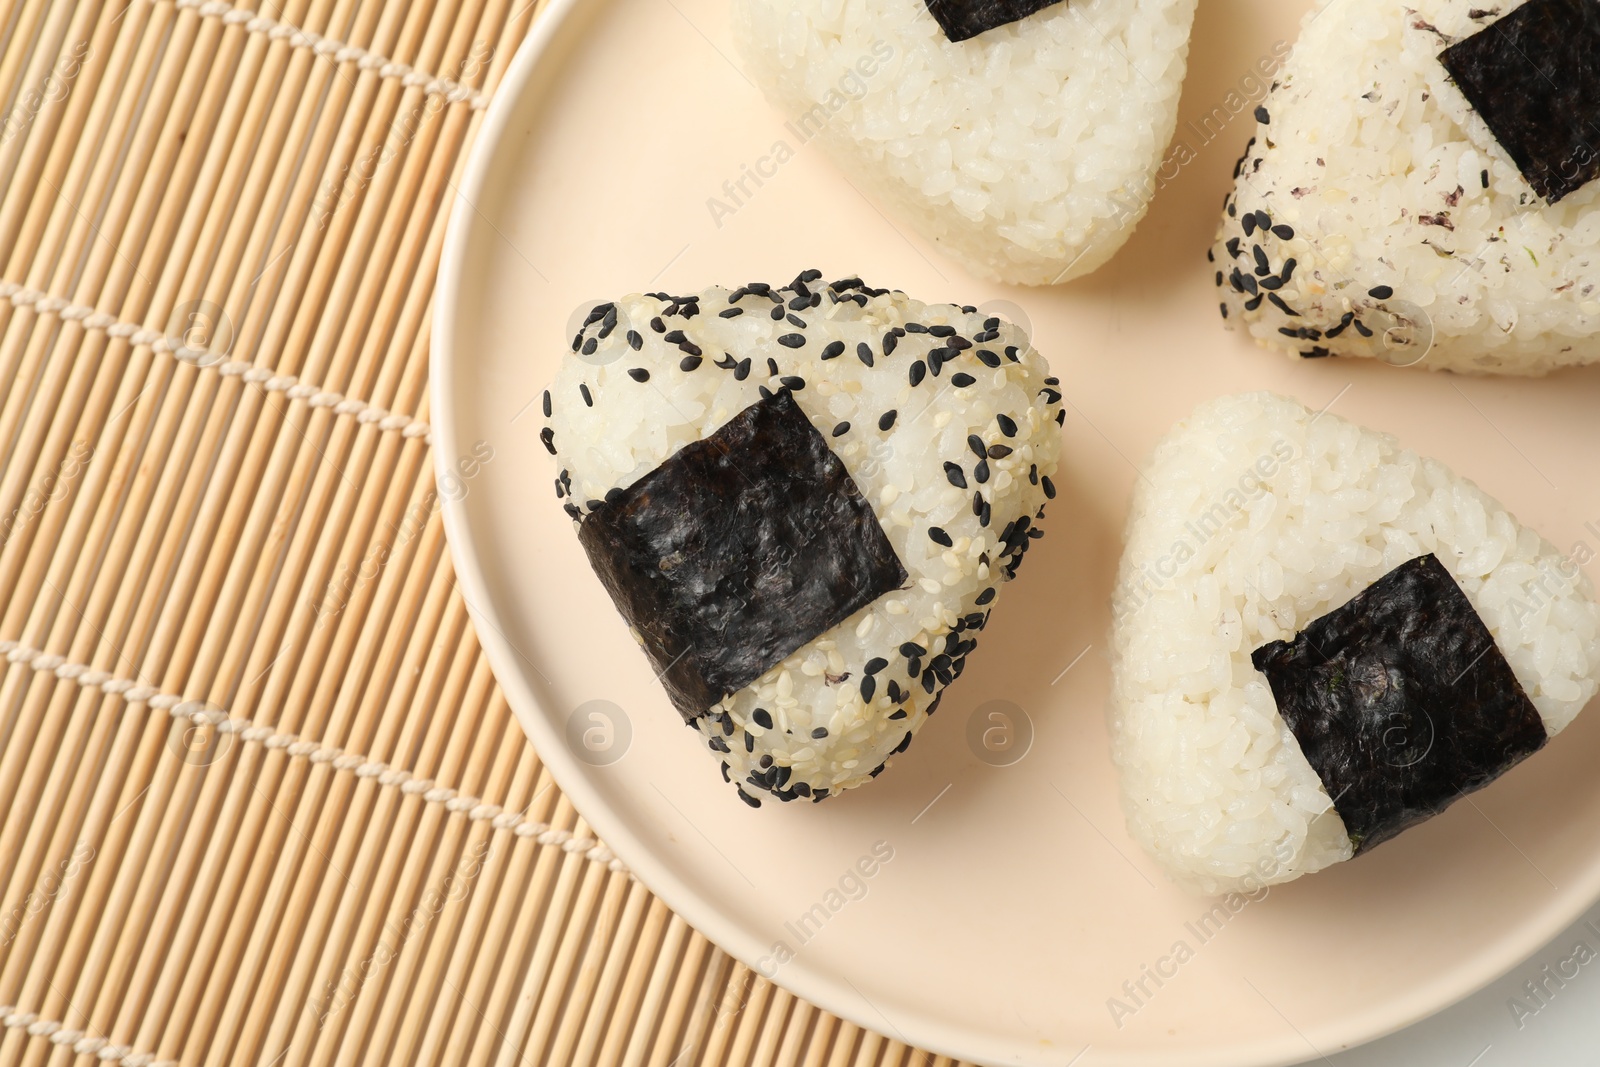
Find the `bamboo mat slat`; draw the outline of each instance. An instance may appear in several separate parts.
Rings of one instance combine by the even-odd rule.
[[[773,986],[705,941],[647,891],[591,832],[520,732],[476,642],[444,543],[430,457],[426,376],[431,296],[452,193],[496,84],[539,13],[538,0],[284,0],[282,6],[223,0],[0,0],[0,751],[0,1066],[302,1064],[906,1067],[950,1063],[839,1020]]]

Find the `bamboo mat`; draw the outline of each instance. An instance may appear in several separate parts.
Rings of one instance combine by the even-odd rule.
[[[490,95],[538,11],[528,0],[295,0],[253,8],[217,0],[0,0],[0,596],[0,1067],[80,1064],[710,1064],[903,1065],[945,1062],[837,1020],[763,981],[691,931],[597,842],[518,730],[473,635],[443,540],[428,445],[426,373],[431,294],[452,191]]]

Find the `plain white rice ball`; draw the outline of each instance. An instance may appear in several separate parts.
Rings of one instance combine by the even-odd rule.
[[[1350,838],[1322,783],[1280,715],[1266,678],[1252,666],[1251,652],[1274,640],[1290,641],[1312,621],[1345,604],[1395,567],[1432,552],[1461,586],[1553,736],[1569,724],[1596,692],[1600,652],[1600,610],[1580,566],[1588,553],[1563,554],[1469,482],[1435,461],[1401,448],[1395,439],[1269,393],[1223,397],[1202,406],[1160,442],[1135,494],[1114,602],[1111,738],[1131,834],[1179,883],[1204,892],[1225,893],[1288,881],[1352,857]]]
[[[948,41],[923,0],[734,0],[735,33],[748,71],[788,118],[791,138],[822,143],[846,172],[915,226],[921,234],[978,276],[1007,282],[1046,286],[1088,273],[1110,259],[1145,213],[1156,170],[1174,130],[1196,0],[1069,0],[961,42]]]

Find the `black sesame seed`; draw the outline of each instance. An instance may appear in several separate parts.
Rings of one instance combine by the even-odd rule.
[[[581,353],[586,356],[593,355],[598,347],[598,342],[595,338],[590,338],[582,345]]]
[[[804,378],[799,376],[790,375],[779,378],[780,383],[783,387],[796,392],[803,390],[806,386],[806,382]]]
[[[1486,169],[1481,171],[1480,180],[1481,178],[1481,184],[1484,189],[1488,189],[1490,186],[1490,178],[1489,171]]]
[[[1048,476],[1044,476],[1041,480],[1041,485],[1047,499],[1054,499],[1056,495],[1056,491],[1052,481]]]
[[[1270,115],[1268,109],[1264,106],[1257,106],[1254,113],[1257,121],[1263,124],[1270,124]]]
[[[751,371],[752,361],[751,357],[746,357],[736,365],[733,372],[736,381],[742,381],[748,378]]]
[[[826,727],[816,727],[811,732],[812,739],[819,740],[828,737],[828,731]]]
[[[887,432],[894,425],[897,415],[897,410],[891,410],[884,413],[880,418],[878,424],[879,430]]]
[[[655,317],[650,320],[650,326],[654,332],[661,333],[666,333],[666,327],[661,317]]]
[[[940,527],[929,527],[928,534],[929,538],[936,543],[945,547],[953,547],[953,542],[949,534]]]
[[[745,791],[742,785],[738,785],[736,790],[740,798],[748,805],[753,808],[758,808],[762,805],[760,801]]]
[[[948,461],[943,464],[947,478],[951,485],[963,489],[967,488],[967,483],[963,469],[958,464]]]
[[[832,429],[831,436],[836,438],[848,432],[852,425],[847,421],[841,421]]]
[[[1012,454],[1013,449],[1008,446],[1001,444],[990,445],[987,451],[988,458],[999,460],[1004,458]]]
[[[1286,314],[1295,317],[1299,317],[1299,313],[1295,311],[1275,292],[1269,292],[1267,295],[1269,301]]]
[[[934,348],[927,353],[927,360],[929,371],[934,377],[938,376],[946,358],[948,350],[941,348]]]
[[[769,376],[776,377],[781,373],[775,358],[767,357],[767,364]]]
[[[909,730],[903,739],[893,751],[895,753],[901,753],[905,751],[909,748],[912,738],[912,734]]]
[[[888,665],[887,659],[880,657],[875,657],[866,663],[864,670],[866,674],[873,675],[885,669]]]
[[[590,389],[586,383],[580,383],[579,390],[583,400],[588,407],[593,407],[593,398]]]
[[[704,360],[700,355],[689,355],[680,360],[679,365],[681,371],[686,372],[691,372],[698,368]]]
[[[778,337],[778,343],[783,346],[788,348],[795,349],[802,347],[806,342],[805,336],[800,334],[786,334]]]
[[[756,724],[764,729],[773,729],[773,721],[768,710],[761,708],[756,708],[752,714],[752,719]]]
[[[744,309],[739,307],[733,307],[719,312],[719,317],[729,319],[741,316],[744,312]]]
[[[805,320],[794,314],[789,314],[784,317],[788,323],[800,329],[806,328],[807,324]]]
[[[984,484],[989,480],[990,469],[986,459],[978,462],[974,469],[974,477],[979,484]]]
[[[978,349],[975,354],[978,359],[986,366],[992,368],[996,368],[1000,367],[1002,362],[1000,356],[992,351],[985,349]]]
[[[1012,437],[1016,436],[1017,428],[1015,421],[1005,414],[1001,413],[996,415],[996,421],[1002,433],[1008,437]]]
[[[985,500],[982,505],[982,509],[979,518],[981,526],[986,528],[990,525],[992,514],[991,503]]]
[[[872,347],[864,342],[858,343],[857,350],[858,357],[864,365],[870,368],[874,366],[874,353]]]
[[[975,434],[970,434],[967,439],[968,447],[975,455],[981,459],[987,456],[987,449],[981,437]]]
[[[970,374],[963,372],[954,373],[950,383],[957,388],[965,388],[975,383],[976,379]]]
[[[549,427],[545,427],[540,432],[540,439],[546,448],[552,455],[556,455],[556,449],[553,443],[554,435],[554,430]]]
[[[861,697],[864,703],[870,703],[874,698],[876,691],[876,680],[869,675],[862,678],[860,682],[860,689]]]
[[[785,316],[784,308],[780,305],[771,309],[771,318],[775,321],[782,321]]]
[[[932,337],[943,338],[954,336],[957,332],[954,327],[946,324],[930,326],[927,331]]]
[[[1242,226],[1245,237],[1252,237],[1256,228],[1256,221],[1254,213],[1248,213],[1243,217]]]
[[[1369,328],[1361,320],[1357,319],[1353,322],[1354,327],[1363,337],[1370,338],[1374,335],[1374,331]]]
[[[542,397],[542,408],[544,416],[548,418],[552,415],[552,398],[549,390],[544,390]]]
[[[744,735],[744,742],[747,752],[753,753],[754,747],[754,736],[747,732]]]
[[[926,650],[924,647],[912,642],[906,642],[901,645],[898,650],[903,657],[910,658],[917,657],[925,654]]]
[[[884,336],[882,343],[882,349],[883,353],[886,357],[892,354],[896,349],[898,342],[898,337],[893,331]]]
[[[1293,239],[1295,235],[1294,229],[1290,226],[1285,224],[1280,224],[1272,227],[1271,232],[1281,240],[1287,241]]]
[[[683,343],[687,340],[685,333],[680,330],[673,330],[664,335],[663,340],[670,344],[679,345]]]
[[[833,341],[824,347],[820,357],[824,361],[836,358],[842,354],[846,347],[845,343],[841,341]]]
[[[973,514],[976,516],[982,516],[984,501],[981,492],[975,492],[973,496],[972,507]]]
[[[644,368],[632,368],[628,371],[628,375],[637,382],[643,383],[648,381],[650,376],[648,370]]]
[[[898,721],[906,718],[907,712],[902,708],[890,714],[887,718]],[[904,696],[894,697],[897,704],[903,702]],[[891,685],[895,684],[891,682]]]
[[[1394,290],[1390,287],[1386,285],[1380,285],[1369,290],[1368,296],[1378,300],[1386,300],[1394,297]]]
[[[1270,263],[1264,251],[1261,246],[1258,244],[1253,247],[1253,254],[1255,262],[1255,272],[1258,277],[1263,277],[1271,272]]]
[[[974,601],[975,605],[980,606],[986,605],[994,600],[996,592],[995,588],[990,587],[983,590]]]

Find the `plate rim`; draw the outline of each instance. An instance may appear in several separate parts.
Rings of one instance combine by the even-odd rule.
[[[448,550],[475,634],[516,721],[579,815],[635,878],[708,941],[755,972],[766,947],[686,886],[603,800],[544,713],[492,608],[493,599],[470,535],[464,498],[440,495],[440,509]],[[1477,966],[1456,968],[1457,981],[1445,979],[1385,1005],[1304,1032],[1293,1026],[1278,1039],[1260,1038],[1229,1049],[1219,1046],[1200,1052],[1154,1046],[1120,1050],[1098,1049],[1095,1063],[1114,1067],[1288,1067],[1349,1050],[1393,1034],[1464,1001],[1508,973],[1573,924],[1600,899],[1600,868],[1597,864],[1588,880],[1576,883],[1544,908],[1528,942],[1512,950],[1479,954]],[[574,19],[610,0],[550,0],[536,18],[493,92],[454,194],[434,287],[429,363],[431,445],[436,479],[451,473],[465,452],[459,446],[451,365],[467,246],[477,200],[492,173],[494,161],[537,68],[574,32]],[[963,1061],[988,1064],[1066,1062],[1039,1058],[1039,1047],[1013,1037],[1005,1048],[969,1043],[977,1035],[970,1029],[950,1029],[919,1015],[906,1043]],[[816,969],[800,964],[767,979],[779,988],[863,1029],[883,1034],[884,1019],[872,1019]]]

